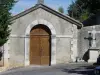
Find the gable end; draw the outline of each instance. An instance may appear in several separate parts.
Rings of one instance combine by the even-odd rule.
[[[11,18],[11,21],[19,18],[35,10],[39,8],[41,8],[59,17],[72,23],[73,24],[77,25],[79,29],[80,28],[82,27],[82,23],[70,17],[59,12],[54,10],[55,9],[50,9],[52,8],[45,6],[47,5],[39,4],[38,4],[33,7],[31,7],[31,8],[24,11],[16,15]]]

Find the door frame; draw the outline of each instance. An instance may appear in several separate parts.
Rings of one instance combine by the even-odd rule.
[[[29,35],[30,37],[30,32],[33,27],[37,25],[42,24],[46,26],[50,29],[51,33],[51,57],[50,61],[51,59],[50,63],[51,65],[55,65],[56,63],[56,32],[54,26],[49,22],[45,20],[41,19],[37,20],[36,20],[32,22],[32,23],[27,26],[25,34],[25,54],[24,63],[25,61],[24,65],[26,66],[30,65],[30,64],[29,60],[30,62],[29,58],[30,54],[29,55],[30,51],[29,53],[30,49],[30,45],[29,47],[30,43],[30,39]]]

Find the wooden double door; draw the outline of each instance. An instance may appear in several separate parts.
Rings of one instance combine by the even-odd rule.
[[[30,64],[33,65],[50,65],[50,33],[45,26],[41,25],[39,25],[35,27],[31,30],[30,35]]]

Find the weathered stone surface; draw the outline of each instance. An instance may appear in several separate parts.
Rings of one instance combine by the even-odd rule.
[[[79,56],[81,59],[88,50],[89,48],[89,41],[84,39],[86,37],[88,37],[89,33],[89,32],[93,31],[93,26],[87,26],[89,27],[84,27],[79,31],[78,36],[79,40],[78,38],[78,48]],[[100,49],[100,39],[99,41],[100,37],[100,33],[96,33],[95,35],[96,39],[95,37],[96,47],[93,49]],[[95,25],[95,29],[96,31],[100,31],[100,25]],[[92,33],[92,35],[93,35],[93,34]],[[93,41],[92,40],[92,42],[93,42]]]
[[[55,64],[64,63],[72,62],[75,61],[75,60],[77,56],[77,31],[78,33],[77,28],[78,27],[74,24],[70,22],[65,20],[65,19],[59,17],[41,8],[38,8],[38,9],[31,12],[14,20],[13,19],[13,23],[11,27],[10,28],[12,29],[10,39],[9,57],[10,55],[8,62],[9,60],[9,67],[24,66],[25,64],[25,45],[26,47],[25,42],[25,38],[29,38],[29,35],[25,35],[26,29],[34,20],[36,23],[37,24],[39,24],[43,22],[43,24],[45,24],[49,25],[50,24],[44,23],[43,19],[44,20],[45,20],[53,25],[54,28],[56,33],[54,41],[55,39],[56,41],[56,46],[54,56],[56,56],[55,60],[54,60]],[[27,58],[28,60],[30,59],[28,58]],[[52,36],[51,39],[53,38]],[[35,21],[36,19],[37,21]],[[51,58],[53,59],[55,58]]]

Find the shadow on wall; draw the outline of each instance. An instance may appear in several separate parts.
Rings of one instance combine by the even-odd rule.
[[[86,62],[88,62],[89,58],[89,50],[87,50],[83,56],[83,58],[82,59]]]

